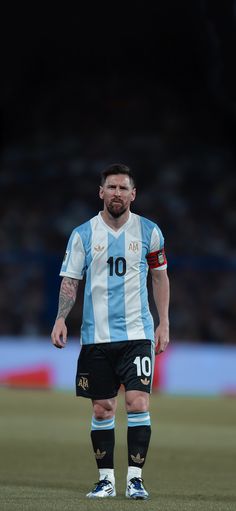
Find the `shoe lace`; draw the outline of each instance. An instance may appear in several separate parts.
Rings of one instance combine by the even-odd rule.
[[[97,481],[99,482],[94,483],[94,489],[99,490],[100,490],[105,486],[108,484],[111,484],[109,480],[105,479],[101,480]]]
[[[130,482],[134,485],[135,489],[139,490],[143,489],[143,479],[141,478],[135,477],[131,479]]]

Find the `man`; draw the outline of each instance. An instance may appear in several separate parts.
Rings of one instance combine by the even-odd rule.
[[[127,439],[128,449],[128,464],[126,497],[134,499],[148,499],[148,493],[143,484],[142,469],[146,459],[151,433],[149,406],[149,394],[151,390],[155,353],[159,354],[165,350],[169,341],[168,309],[169,305],[169,286],[163,236],[158,226],[149,220],[130,212],[130,205],[135,200],[136,192],[134,178],[129,168],[122,164],[114,164],[103,170],[99,195],[105,205],[103,211],[89,221],[74,229],[70,237],[60,274],[63,278],[60,291],[58,315],[51,335],[53,344],[58,348],[65,347],[67,336],[65,320],[75,302],[79,280],[86,276],[81,334],[81,350],[78,361],[76,380],[76,395],[92,399],[93,411],[91,427],[91,438],[99,474],[99,481],[87,495],[89,498],[104,497],[112,497],[116,496],[113,456],[115,437],[114,433],[117,396],[120,385],[124,385],[128,427]],[[153,295],[159,318],[159,325],[154,333],[153,319],[149,311],[147,285],[147,272],[149,268],[152,276]]]

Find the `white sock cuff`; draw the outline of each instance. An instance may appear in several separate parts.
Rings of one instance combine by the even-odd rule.
[[[103,468],[99,469],[99,480],[107,479],[108,480],[113,484],[115,484],[115,482],[114,469],[108,468]]]
[[[127,484],[132,478],[136,477],[141,478],[142,476],[142,469],[138,467],[133,466],[129,466],[128,468],[127,479]]]

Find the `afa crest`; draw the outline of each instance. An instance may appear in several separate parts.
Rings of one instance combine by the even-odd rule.
[[[78,386],[81,387],[82,387],[83,390],[88,390],[89,386],[88,379],[85,377],[83,376],[79,378]]]
[[[130,251],[137,252],[139,251],[139,242],[135,241],[131,241],[129,244],[129,247],[128,248]]]

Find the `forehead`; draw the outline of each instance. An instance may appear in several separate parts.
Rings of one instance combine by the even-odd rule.
[[[104,186],[112,185],[119,186],[125,186],[131,188],[132,188],[129,176],[124,174],[113,174],[115,175],[111,175],[107,176]]]

